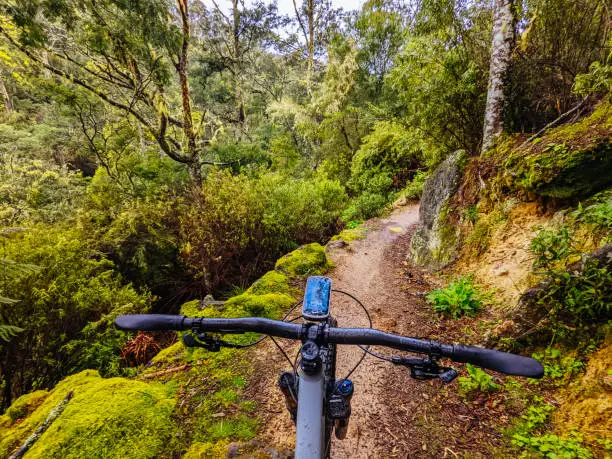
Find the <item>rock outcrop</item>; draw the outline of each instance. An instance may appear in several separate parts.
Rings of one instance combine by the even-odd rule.
[[[446,159],[434,172],[424,185],[419,212],[419,223],[413,235],[410,248],[409,257],[413,262],[430,270],[435,271],[439,270],[451,263],[456,258],[459,245],[459,230],[448,222],[448,202],[459,186],[462,171],[467,159],[465,152],[457,151],[449,155]]]

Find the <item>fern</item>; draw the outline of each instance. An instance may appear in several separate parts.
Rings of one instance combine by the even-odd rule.
[[[39,266],[31,264],[21,263],[15,262],[11,260],[0,258],[0,269],[4,271],[8,275],[14,275],[29,274],[38,272],[42,269]]]
[[[10,341],[11,338],[15,336],[19,333],[23,331],[23,329],[15,326],[7,325],[0,325],[0,340],[6,341],[6,342]]]
[[[1,296],[0,297],[0,304],[14,304],[18,302],[18,300],[16,300],[8,298]]]

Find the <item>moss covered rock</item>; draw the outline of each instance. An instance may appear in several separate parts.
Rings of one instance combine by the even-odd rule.
[[[524,148],[511,151],[502,168],[503,178],[506,185],[513,189],[525,190],[541,196],[557,198],[576,198],[588,196],[612,184],[612,111],[612,106],[605,102],[600,104],[592,114],[577,123],[560,126]]]
[[[259,295],[272,293],[296,296],[300,294],[299,290],[291,287],[289,277],[285,274],[281,272],[273,270],[274,271],[269,271],[251,285],[251,287],[246,291],[251,294]]]
[[[172,384],[147,383],[123,378],[102,379],[96,371],[87,370],[64,379],[45,397],[43,402],[21,422],[6,426],[0,426],[0,456],[6,457],[24,441],[46,418],[53,408],[61,402],[70,390],[75,394],[62,413],[32,447],[27,454],[27,458],[151,458],[160,456],[176,430],[176,426],[171,416],[176,403],[176,386]]]
[[[321,275],[328,271],[331,267],[331,263],[326,258],[324,247],[317,243],[312,243],[303,246],[279,259],[276,264],[275,269],[289,276]]]
[[[26,417],[42,404],[49,394],[49,392],[45,390],[40,390],[27,394],[23,395],[13,402],[11,406],[7,409],[4,415],[0,417],[0,425],[7,427],[9,427],[18,420]]]
[[[419,223],[412,237],[409,255],[410,259],[417,264],[433,271],[439,270],[454,260],[458,253],[459,241],[459,231],[448,219],[450,199],[459,186],[462,171],[468,159],[463,151],[457,151],[449,156],[434,172],[424,185],[422,198],[419,211]]]

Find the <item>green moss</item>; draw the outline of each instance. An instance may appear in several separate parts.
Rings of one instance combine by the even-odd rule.
[[[459,233],[457,228],[453,224],[448,221],[447,214],[441,213],[439,221],[438,234],[439,241],[431,248],[431,257],[434,262],[440,266],[444,266],[453,261],[456,256],[456,250],[459,244]]]
[[[225,441],[220,441],[218,442],[207,442],[203,443],[197,442],[192,445],[183,457],[185,459],[204,459],[226,457],[227,455],[227,447],[229,442]]]
[[[346,229],[340,232],[339,234],[332,237],[330,241],[343,240],[346,242],[351,242],[356,240],[365,239],[367,232],[367,228],[363,227],[364,226],[360,226],[355,228],[350,229]]]
[[[255,295],[245,292],[245,293],[231,298],[226,303],[225,317],[262,316],[260,317],[278,318],[281,314],[295,303],[295,298],[286,294],[271,293],[260,295]]]
[[[176,401],[175,395],[176,385],[166,385],[118,378],[102,379],[96,371],[88,370],[65,379],[54,388],[44,402],[21,423],[6,431],[1,431],[0,456],[6,456],[36,429],[47,417],[51,410],[61,402],[69,391],[73,391],[74,395],[63,412],[33,446],[28,454],[28,458],[139,458],[158,457],[177,428],[171,418]]]
[[[202,315],[202,311],[201,304],[199,300],[193,300],[183,304],[180,309],[180,313],[188,317],[194,317]]]
[[[612,174],[601,173],[612,169],[612,144],[610,140],[612,133],[612,109],[608,103],[601,103],[593,114],[577,123],[564,125],[552,131],[537,141],[531,143],[528,150],[514,150],[504,164],[505,182],[512,188],[523,189],[544,196],[559,198],[584,197],[608,186],[612,183]]]
[[[324,247],[317,243],[305,245],[294,251],[284,256],[277,261],[275,268],[279,271],[291,276],[321,275],[328,271],[332,265],[326,258]]]
[[[185,353],[186,349],[182,342],[179,341],[161,351],[152,359],[151,364],[151,368],[159,367],[163,365],[173,366],[178,364],[184,363]]]
[[[22,419],[26,417],[36,409],[48,397],[49,392],[45,390],[40,390],[24,395],[15,400],[11,406],[7,409],[5,415],[0,418],[1,419],[0,423],[4,424],[4,421],[8,421],[10,425],[19,419]],[[6,417],[7,419],[2,419]]]
[[[297,296],[300,292],[290,286],[289,279],[286,275],[278,271],[269,271],[259,279],[253,283],[246,293],[257,295],[272,293],[284,294],[293,296]]]

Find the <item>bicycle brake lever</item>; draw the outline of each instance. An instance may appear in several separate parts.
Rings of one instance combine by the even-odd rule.
[[[206,349],[211,352],[219,352],[222,344],[221,340],[210,336],[205,334],[198,335],[198,341],[192,335],[188,334],[183,334],[183,341],[186,347],[200,347]]]
[[[440,366],[431,358],[412,358],[392,357],[392,362],[397,365],[406,366],[410,368],[410,375],[413,379],[422,380],[428,380],[438,378],[444,383],[448,383],[454,380],[459,375],[453,368]]]

